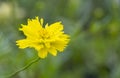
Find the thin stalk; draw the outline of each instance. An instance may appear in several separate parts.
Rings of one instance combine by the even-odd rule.
[[[37,57],[37,58],[29,63],[25,66],[21,68],[13,73],[6,77],[4,78],[10,78],[14,76],[22,71],[23,71],[29,67],[36,62],[40,60],[40,57]]]

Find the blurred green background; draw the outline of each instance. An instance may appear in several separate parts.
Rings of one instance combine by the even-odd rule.
[[[63,53],[58,53],[58,56],[54,57],[50,55],[45,59],[39,61],[34,64],[27,69],[21,72],[12,78],[120,78],[120,0],[0,0],[0,78],[4,78],[2,77],[8,75],[11,73],[19,69],[27,64],[38,56],[36,51],[33,49],[26,49],[22,50],[17,47],[15,41],[24,38],[24,36],[22,32],[18,31],[18,28],[21,28],[20,24],[27,24],[27,19],[30,18],[35,18],[35,16],[39,16],[41,19],[41,17],[45,19],[45,23],[47,23],[51,24],[57,21],[61,21],[64,25],[65,33],[69,34],[71,36],[71,40],[68,46]]]

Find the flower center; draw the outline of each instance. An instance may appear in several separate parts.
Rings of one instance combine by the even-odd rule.
[[[49,33],[43,28],[43,30],[42,28],[40,32],[39,30],[39,33],[40,39],[47,40],[45,39],[50,39]]]

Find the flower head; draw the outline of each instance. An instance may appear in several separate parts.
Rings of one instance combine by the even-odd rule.
[[[58,55],[57,54],[57,51],[62,52],[67,45],[69,41],[69,37],[68,35],[64,33],[63,28],[63,24],[62,26],[61,22],[57,22],[50,25],[46,24],[45,27],[41,27],[43,26],[43,20],[41,17],[40,22],[38,17],[37,17],[34,19],[30,20],[29,18],[28,23],[27,25],[23,25],[22,23],[22,28],[18,29],[21,31],[23,31],[23,32],[26,37],[25,39],[20,40],[16,41],[16,42],[19,47],[19,48],[23,49],[28,47],[31,48],[35,48],[38,52],[38,56],[41,58],[45,58],[49,52],[51,54],[54,56]]]

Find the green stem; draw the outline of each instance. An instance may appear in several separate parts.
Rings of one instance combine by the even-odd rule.
[[[34,63],[38,61],[39,61],[40,58],[39,57],[29,63],[25,66],[13,73],[6,77],[6,78],[10,78],[14,76],[20,72],[26,69],[32,65]]]

